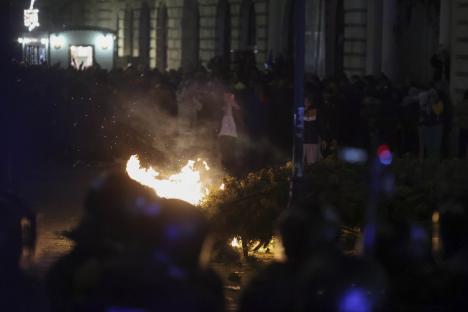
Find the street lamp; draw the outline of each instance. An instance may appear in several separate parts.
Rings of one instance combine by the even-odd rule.
[[[290,207],[298,197],[301,183],[303,179],[304,173],[303,144],[304,140],[304,97],[305,53],[305,0],[296,0],[294,3],[294,11],[295,23],[294,27],[295,39],[294,79],[294,124],[293,159],[293,168],[290,192]]]

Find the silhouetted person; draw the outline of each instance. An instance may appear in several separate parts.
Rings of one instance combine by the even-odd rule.
[[[311,260],[301,273],[301,284],[298,300],[298,311],[343,312],[361,312],[382,311],[385,295],[385,276],[379,265],[375,262],[357,257],[327,257],[318,262]]]
[[[339,247],[339,240],[340,228],[338,223],[325,226],[309,220],[308,224],[312,228],[321,228],[322,235],[318,235],[312,230],[316,242],[310,250],[311,254],[303,265],[298,275],[298,285],[296,301],[297,311],[350,312],[361,311],[365,312],[380,311],[384,303],[386,286],[385,276],[381,266],[372,259],[351,255],[344,255]],[[325,217],[333,211],[329,208],[324,210]]]
[[[240,303],[240,311],[244,312],[255,311],[295,311],[299,308],[306,305],[305,300],[311,294],[304,294],[304,271],[308,266],[319,267],[328,268],[327,264],[343,257],[338,249],[339,221],[332,209],[323,209],[313,203],[309,205],[305,204],[299,205],[292,209],[285,212],[281,218],[279,228],[286,257],[286,262],[274,262],[255,276],[243,292]]]
[[[318,100],[316,98],[312,93],[308,93],[305,97],[304,106],[305,110],[304,115],[304,145],[303,147],[304,161],[306,165],[311,165],[319,161],[320,157],[321,159],[320,143],[319,111],[317,105]]]
[[[207,222],[202,212],[195,207],[185,202],[158,198],[152,190],[146,188],[131,180],[123,173],[112,174],[97,182],[88,195],[85,214],[81,223],[72,235],[76,245],[72,252],[63,258],[52,268],[48,279],[53,311],[108,311],[112,308],[139,309],[144,311],[224,311],[224,303],[221,282],[215,273],[201,266],[200,255],[208,230]]]
[[[459,157],[463,159],[467,159],[468,143],[468,91],[466,91],[462,100],[455,108],[455,113],[459,129],[459,137],[458,135],[459,140],[458,145],[459,143]]]
[[[224,169],[230,174],[234,176],[238,175],[239,165],[239,156],[240,152],[239,139],[239,126],[235,119],[235,111],[241,109],[237,102],[234,90],[226,89],[224,93],[223,102],[223,117],[222,117],[220,130],[218,134],[220,151],[221,163]]]
[[[438,93],[434,88],[430,88],[425,92],[421,92],[419,95],[420,117],[420,158],[430,158],[440,160],[441,152],[443,129],[443,125],[445,116],[444,112],[446,103],[443,102]]]
[[[36,238],[35,215],[15,196],[8,193],[0,193],[0,311],[43,311],[44,307],[40,304],[39,295],[39,288],[36,282],[31,278],[24,274],[20,267],[20,259],[24,248],[28,248],[33,252]]]
[[[390,311],[432,311],[441,307],[442,301],[440,290],[440,279],[442,275],[438,270],[432,257],[431,240],[429,234],[422,226],[415,224],[411,224],[405,221],[391,221],[380,225],[377,234],[375,246],[375,255],[377,260],[382,264],[387,276],[388,282],[386,308]]]
[[[450,54],[445,47],[441,45],[438,50],[431,58],[430,62],[433,69],[433,80],[437,82],[438,81],[443,80],[450,81]]]
[[[444,263],[443,265],[445,276],[450,278],[443,287],[446,302],[452,311],[464,311],[468,305],[468,226],[468,201],[464,193],[461,198],[453,198],[445,203],[440,210],[440,231],[444,255]]]

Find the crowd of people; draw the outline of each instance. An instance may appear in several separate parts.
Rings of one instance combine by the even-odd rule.
[[[0,229],[1,271],[0,308],[5,311],[197,311],[226,311],[226,305],[222,279],[210,267],[210,254],[216,238],[211,236],[209,222],[204,212],[198,208],[182,201],[158,198],[153,191],[133,181],[123,172],[110,172],[95,180],[86,198],[82,220],[69,236],[74,242],[73,249],[54,264],[43,281],[38,280],[22,271],[19,264],[25,249],[34,248],[35,228],[34,215],[13,195],[3,192],[0,197],[1,224]],[[431,235],[427,228],[402,221],[390,220],[379,222],[374,242],[358,253],[348,254],[340,247],[340,217],[332,207],[319,205],[314,198],[301,199],[284,211],[278,223],[285,256],[281,261],[273,262],[255,274],[242,290],[238,307],[239,311],[335,311],[344,312],[367,311],[464,311],[467,303],[468,219],[466,198],[452,199],[439,207],[441,236],[444,252],[436,257],[431,250]]]
[[[225,140],[217,138],[236,138],[235,159],[226,160],[236,171],[254,170],[273,162],[285,161],[292,150],[293,79],[288,67],[280,62],[266,71],[261,71],[247,62],[227,72],[203,67],[189,74],[173,70],[162,73],[157,70],[140,72],[133,68],[108,72],[95,68],[79,71],[46,66],[30,67],[20,64],[16,67],[16,76],[10,87],[15,93],[15,105],[1,107],[2,112],[9,116],[7,127],[16,134],[15,140],[9,143],[16,154],[40,153],[36,157],[49,158],[53,157],[57,160],[92,160],[107,161],[124,157],[133,152],[164,157],[164,151],[186,133],[191,133],[203,141],[214,141],[207,148],[213,150]],[[310,152],[311,143],[318,145],[318,158],[334,155],[339,147],[350,146],[358,147],[369,151],[382,144],[390,146],[395,155],[439,159],[453,156],[458,144],[460,158],[466,155],[466,135],[467,95],[462,103],[450,103],[447,84],[443,81],[423,85],[394,83],[384,76],[348,77],[343,74],[332,78],[321,79],[312,75],[306,77],[307,110],[305,116],[306,125],[313,125],[306,128],[306,150]],[[226,97],[223,90],[234,95],[233,104],[226,105]],[[308,163],[313,162],[317,157],[308,155]],[[454,143],[456,135],[460,142]]]
[[[54,67],[16,65],[16,78],[9,86],[17,96],[14,105],[0,107],[8,118],[6,127],[13,134],[5,144],[14,168],[34,158],[39,162],[49,160],[74,164],[78,161],[111,161],[137,152],[156,162],[171,161],[169,150],[187,135],[215,142],[220,149],[221,163],[228,173],[238,175],[287,159],[292,147],[292,74],[281,61],[263,73],[247,61],[228,71],[217,70],[214,64],[191,73],[148,71],[140,72],[133,68],[108,72],[95,68],[79,71]],[[28,277],[19,267],[24,248],[34,246],[35,217],[14,195],[2,193],[0,199],[0,240],[2,277],[0,296],[0,310],[13,311],[225,311],[223,283],[217,274],[209,268],[209,247],[210,225],[202,211],[184,202],[159,198],[151,191],[131,180],[121,171],[97,179],[86,199],[83,219],[69,237],[75,241],[73,250],[53,265],[43,283]],[[431,234],[426,228],[400,221],[387,220],[378,225],[374,245],[360,254],[349,255],[339,248],[340,218],[332,208],[320,206],[313,197],[285,210],[278,224],[286,255],[286,261],[271,263],[248,283],[241,294],[239,311],[463,311],[467,303],[467,264],[468,259],[467,198],[455,198],[439,208],[443,257],[435,258],[431,252]],[[354,146],[369,151],[382,144],[390,146],[395,155],[439,159],[450,156],[450,137],[456,126],[460,129],[460,157],[466,157],[468,123],[468,95],[453,111],[444,82],[422,85],[393,83],[383,75],[376,77],[350,77],[339,75],[333,78],[306,77],[304,157],[308,164],[325,157],[333,157],[340,146]],[[188,151],[195,147],[184,141],[183,147]]]

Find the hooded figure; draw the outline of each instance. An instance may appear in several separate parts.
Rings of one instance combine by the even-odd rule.
[[[85,214],[80,224],[71,235],[76,244],[72,252],[60,260],[49,273],[49,293],[54,311],[107,311],[112,308],[129,309],[139,309],[144,311],[224,311],[224,303],[221,283],[216,274],[200,265],[200,254],[208,232],[208,225],[204,214],[196,207],[182,201],[163,199],[156,196],[154,191],[133,181],[124,173],[113,173],[98,180],[89,193],[85,205]]]

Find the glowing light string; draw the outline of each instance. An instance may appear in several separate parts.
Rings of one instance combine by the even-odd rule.
[[[40,26],[39,21],[39,11],[38,9],[34,9],[35,0],[31,0],[30,6],[28,10],[24,10],[24,26],[28,28],[29,32]]]

